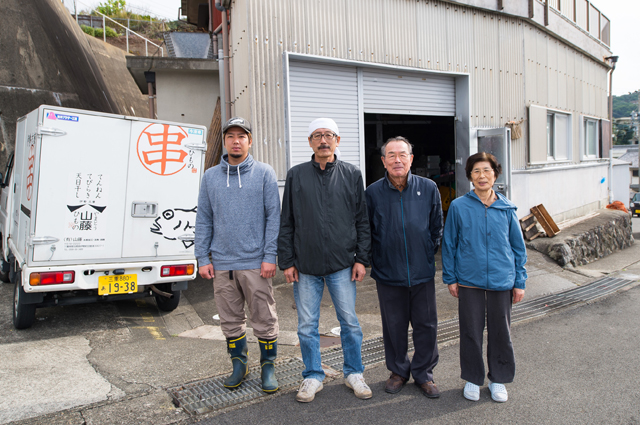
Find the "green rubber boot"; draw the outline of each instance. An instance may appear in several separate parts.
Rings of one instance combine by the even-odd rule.
[[[227,344],[228,352],[231,357],[233,368],[233,372],[223,383],[224,387],[229,388],[234,388],[238,387],[249,372],[248,363],[248,354],[246,334],[244,334],[238,338],[231,339],[227,339]]]
[[[259,338],[259,343],[261,354],[260,362],[261,366],[261,370],[262,390],[267,393],[273,393],[279,389],[275,374],[275,367],[274,363],[277,356],[277,339],[269,341],[261,340]]]

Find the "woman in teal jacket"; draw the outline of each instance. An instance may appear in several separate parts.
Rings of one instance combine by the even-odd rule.
[[[467,177],[474,185],[474,190],[452,202],[447,215],[442,246],[443,280],[449,287],[450,293],[459,300],[460,353],[461,377],[467,381],[463,393],[464,397],[473,401],[479,400],[480,388],[484,383],[485,371],[482,355],[483,333],[486,319],[488,335],[487,356],[489,387],[493,401],[507,402],[508,396],[505,384],[512,382],[515,374],[515,359],[510,334],[511,305],[523,300],[527,276],[525,266],[527,255],[514,204],[491,188],[502,170],[495,156],[482,151],[468,158],[465,169]]]

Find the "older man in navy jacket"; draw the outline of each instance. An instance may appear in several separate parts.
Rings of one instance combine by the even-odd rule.
[[[440,393],[433,379],[433,370],[439,359],[437,343],[437,317],[434,278],[435,274],[435,254],[441,241],[443,226],[440,195],[435,183],[428,179],[411,174],[410,169],[413,160],[412,145],[404,137],[393,137],[382,146],[382,160],[386,170],[385,177],[369,186],[365,192],[371,228],[372,248],[371,264],[372,268],[371,276],[376,280],[382,319],[386,364],[391,373],[385,387],[387,393],[398,393],[412,375],[415,383],[428,398],[438,398]],[[411,362],[408,357],[408,327],[410,322],[412,327],[415,352]]]

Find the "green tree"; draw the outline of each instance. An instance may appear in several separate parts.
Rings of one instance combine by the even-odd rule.
[[[613,96],[613,118],[629,117],[632,111],[637,110],[638,106],[638,91],[619,96]]]
[[[121,14],[125,10],[126,4],[126,0],[107,0],[103,3],[100,3],[96,9],[98,11],[108,16],[113,16]]]

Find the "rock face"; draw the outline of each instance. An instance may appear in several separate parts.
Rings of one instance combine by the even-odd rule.
[[[147,103],[128,71],[124,52],[84,33],[72,18],[69,12],[59,0],[0,0],[0,92],[0,172],[4,172],[4,165],[13,149],[17,119],[44,104],[76,108],[125,115],[148,116]]]
[[[575,266],[587,264],[630,246],[635,242],[632,233],[631,218],[627,213],[610,210],[600,210],[598,216],[574,226],[565,229],[559,234],[552,238],[540,238],[527,243],[528,247],[535,249],[546,254],[563,267],[569,265]]]

